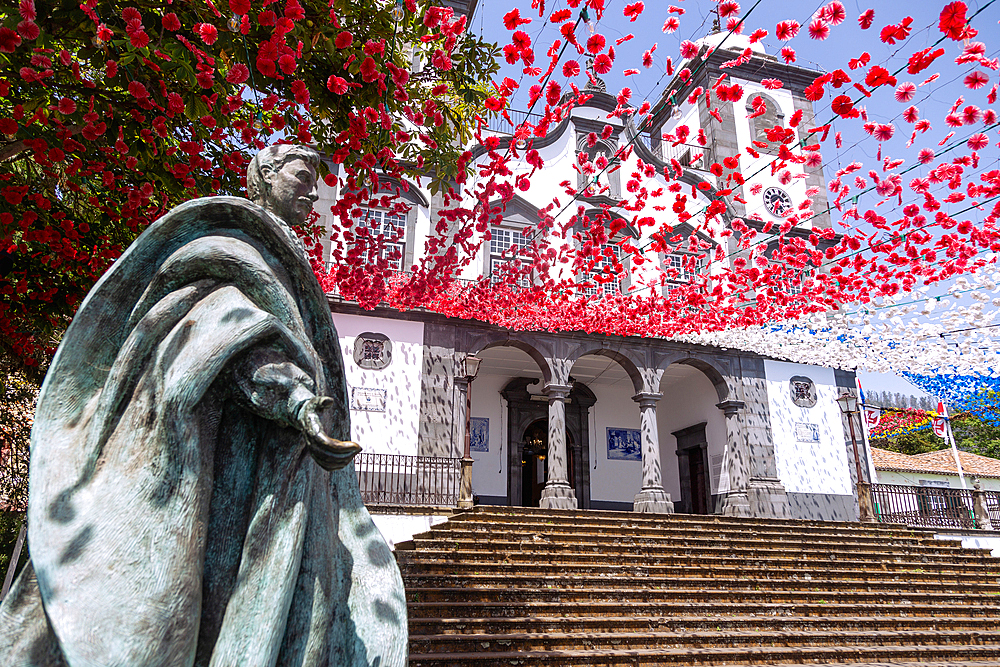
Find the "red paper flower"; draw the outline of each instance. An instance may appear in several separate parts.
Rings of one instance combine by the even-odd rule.
[[[641,14],[644,9],[644,3],[640,1],[628,5],[624,8],[623,13],[624,16],[630,19],[630,22],[634,22]]]
[[[779,79],[770,78],[761,80],[761,85],[765,88],[771,90],[775,90],[779,89],[783,87],[783,82]]]
[[[597,55],[594,61],[594,71],[598,74],[607,74],[612,68],[613,62],[607,53],[602,53]]]
[[[144,99],[148,97],[148,92],[145,86],[141,83],[137,81],[133,81],[129,83],[128,88],[130,94],[137,99]]]
[[[225,79],[230,83],[237,85],[244,83],[249,79],[249,68],[244,63],[237,63],[232,66]]]
[[[36,13],[34,0],[21,0],[19,4],[19,13],[22,19],[29,21],[34,21],[36,18]]]
[[[680,27],[679,18],[671,16],[666,19],[662,28],[662,32],[670,34],[676,31]]]
[[[848,95],[838,95],[831,103],[831,108],[834,113],[846,118],[853,110],[853,101]]]
[[[964,2],[958,1],[949,4],[944,7],[939,18],[939,29],[949,37],[954,40],[958,40],[962,39],[962,34],[967,22],[966,15],[967,7]]]
[[[914,123],[918,120],[919,112],[918,108],[914,106],[909,106],[903,113],[903,117],[906,122],[910,123]]]
[[[898,86],[894,94],[895,98],[898,102],[905,103],[910,102],[915,95],[916,89],[916,85],[911,82],[904,82]]]
[[[250,0],[229,0],[230,9],[235,15],[242,16],[248,14],[250,10]]]
[[[164,15],[162,19],[162,25],[164,29],[174,32],[180,30],[181,24],[176,14],[172,12]]]
[[[683,59],[694,59],[698,54],[699,48],[695,43],[688,40],[683,40],[680,46],[680,54]]]
[[[982,88],[988,83],[989,79],[983,72],[977,70],[964,77],[964,85],[968,88],[974,90]]]
[[[147,34],[143,30],[130,35],[130,43],[133,48],[143,48],[147,46],[150,40]]]
[[[588,38],[586,46],[588,52],[592,54],[596,54],[600,52],[604,49],[606,42],[605,37],[599,33],[592,35]]]
[[[514,30],[521,25],[527,24],[531,22],[531,19],[525,19],[520,16],[518,7],[511,10],[511,11],[504,15],[503,19],[504,25],[507,30]]]
[[[341,95],[346,94],[348,91],[347,81],[343,78],[332,74],[328,79],[327,84],[328,89],[336,94]]]
[[[127,23],[131,21],[136,20],[141,22],[141,15],[137,8],[131,7],[126,7],[122,9],[120,14],[123,21]]]
[[[859,16],[858,21],[859,25],[862,29],[866,30],[870,28],[874,21],[875,13],[874,9],[868,9]]]
[[[808,27],[810,38],[818,40],[824,40],[829,36],[830,28],[827,24],[819,20],[813,20]]]
[[[17,28],[18,34],[26,41],[33,41],[40,35],[40,29],[35,22],[27,20],[25,20],[18,23]]]
[[[740,5],[733,0],[727,0],[719,4],[718,11],[720,18],[725,18],[739,13],[741,9]]]
[[[980,133],[976,133],[969,138],[967,142],[968,147],[973,150],[981,150],[989,145],[989,140],[986,134]]]
[[[57,106],[58,111],[64,115],[69,115],[75,113],[77,109],[77,103],[68,97],[62,97]]]
[[[575,60],[570,60],[564,63],[562,71],[564,76],[568,78],[579,75],[581,70],[579,63]]]
[[[847,15],[844,5],[839,0],[835,0],[825,7],[828,9],[829,23],[834,26],[840,25],[845,20]]]
[[[208,45],[214,44],[218,38],[218,30],[214,25],[207,23],[202,23],[197,25],[197,30],[200,35],[203,42]]]
[[[878,141],[887,141],[892,138],[895,130],[894,125],[889,123],[887,124],[878,124],[876,125],[872,134]]]
[[[800,25],[797,21],[791,20],[785,20],[780,22],[776,25],[775,34],[776,38],[782,41],[788,41],[794,38],[798,33]]]
[[[870,69],[866,77],[865,81],[868,86],[873,88],[884,84],[891,85],[896,85],[896,78],[889,73],[885,68],[878,65],[873,65]]]
[[[788,46],[782,48],[780,52],[782,57],[786,63],[792,63],[796,61],[796,55],[795,50]]]

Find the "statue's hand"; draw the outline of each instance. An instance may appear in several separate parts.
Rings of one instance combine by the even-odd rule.
[[[308,451],[317,463],[323,468],[330,471],[340,469],[346,466],[362,449],[359,444],[349,441],[341,441],[330,437],[325,433],[320,414],[324,410],[334,404],[334,398],[323,396],[318,396],[307,400],[298,411],[298,423],[300,429],[306,437]]]

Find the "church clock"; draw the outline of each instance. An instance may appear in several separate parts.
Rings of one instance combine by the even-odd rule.
[[[783,190],[777,187],[769,187],[763,191],[763,200],[766,210],[772,215],[776,217],[783,217],[792,209],[792,201],[790,196]]]

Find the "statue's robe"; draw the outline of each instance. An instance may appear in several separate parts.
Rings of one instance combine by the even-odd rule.
[[[215,197],[186,202],[150,226],[95,286],[81,306],[54,359],[39,398],[31,442],[28,526],[30,561],[0,609],[0,665],[243,666],[403,666],[406,661],[407,628],[403,583],[392,555],[361,502],[354,465],[328,473],[311,458],[294,423],[294,407],[313,394],[337,399],[324,418],[332,438],[351,439],[342,355],[328,305],[297,239],[276,217],[244,199]]]

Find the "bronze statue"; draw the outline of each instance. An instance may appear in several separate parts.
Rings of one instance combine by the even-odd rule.
[[[55,357],[40,394],[32,436],[28,525],[30,561],[0,608],[0,665],[261,666],[406,665],[407,626],[403,586],[395,560],[362,503],[352,460],[360,448],[352,442],[341,351],[327,303],[291,225],[305,220],[315,202],[318,155],[306,147],[288,145],[266,148],[250,164],[247,181],[251,199],[212,197],[186,202],[152,224],[101,279],[81,305]]]

